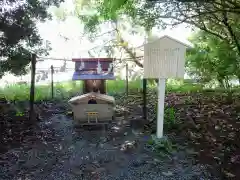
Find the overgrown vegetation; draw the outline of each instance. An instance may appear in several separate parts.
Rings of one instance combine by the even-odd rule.
[[[0,96],[1,98],[5,98],[9,100],[28,100],[29,98],[29,94],[30,86],[24,84],[20,85],[16,84],[12,84],[0,89]],[[56,83],[54,85],[54,99],[64,99],[80,93],[82,89],[81,82],[79,81],[76,82],[72,81],[68,81],[70,82]],[[167,86],[167,93],[172,92],[195,92],[203,90],[203,86],[199,85],[194,85],[189,83],[185,83],[182,81],[174,81],[170,80],[168,85]],[[107,93],[111,95],[117,94],[121,94],[126,92],[126,82],[123,80],[117,80],[115,81],[107,81]],[[51,89],[50,85],[37,85],[35,89],[36,89],[35,94],[35,99],[38,100],[47,100],[51,99]],[[142,83],[140,79],[137,80],[129,82],[129,92],[142,91],[141,89],[141,85]],[[152,85],[151,84],[150,88],[151,89],[157,86]]]
[[[152,135],[150,140],[148,142],[149,147],[154,151],[157,152],[160,157],[165,157],[169,155],[174,151],[177,150],[177,145],[172,142],[171,140],[166,137],[165,137],[161,139],[158,138],[154,135]]]
[[[56,83],[54,85],[54,99],[64,99],[69,98],[77,94],[79,94],[82,90],[82,86],[81,81],[76,82],[72,81],[68,81],[70,82]],[[20,85],[15,84],[13,85],[9,85],[1,89],[0,90],[0,96],[1,98],[5,98],[8,100],[28,100],[29,98],[30,85],[24,85],[26,84]],[[49,100],[52,98],[51,95],[51,86],[49,85],[37,85],[35,89],[35,97],[36,101],[43,100]],[[116,81],[107,81],[107,91],[109,94],[122,93],[126,91],[126,87],[125,82],[124,80],[118,80]],[[132,91],[136,90],[140,90],[140,86],[141,82],[140,80],[132,81],[129,85],[129,90]]]
[[[233,49],[229,43],[218,38],[203,31],[199,31],[189,39],[194,44],[194,48],[189,49],[187,56],[187,61],[186,65],[187,71],[190,75],[199,81],[203,83],[209,83],[213,81],[218,82],[218,86],[228,89],[232,86],[231,80],[235,80],[235,84],[236,83],[240,82],[240,59],[235,47]]]
[[[166,93],[182,93],[203,92],[201,91],[208,92],[232,92],[221,88],[216,88],[214,89],[210,88],[206,88],[200,84],[193,84],[187,81],[186,82],[182,81],[173,80],[169,80],[167,86]],[[8,100],[21,100],[21,101],[29,99],[29,95],[30,85],[22,84],[13,84],[3,87],[5,88],[0,88],[0,98],[5,98]],[[80,93],[82,89],[81,81],[73,82],[75,81],[68,81],[70,82],[54,83],[54,99],[65,99]],[[107,81],[107,93],[111,95],[115,95],[124,94],[126,91],[126,82],[123,80],[117,80],[115,81]],[[36,85],[35,90],[35,101],[44,100],[51,100],[51,85]],[[141,88],[142,80],[138,79],[139,80],[131,81],[129,83],[129,93],[138,91],[139,92],[143,91]],[[152,91],[157,86],[150,84],[148,91]],[[169,116],[173,116],[174,111],[175,110],[171,109],[166,111],[170,113]],[[234,92],[238,91],[238,86],[230,89]]]

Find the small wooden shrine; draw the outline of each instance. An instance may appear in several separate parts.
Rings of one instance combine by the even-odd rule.
[[[115,113],[114,109],[115,105],[115,101],[114,97],[106,95],[106,80],[113,80],[115,79],[113,71],[113,58],[82,58],[80,59],[72,59],[75,63],[75,71],[73,75],[72,80],[83,80],[83,95],[74,97],[69,100],[69,104],[72,106],[73,112],[73,116],[76,123],[85,124],[108,124],[115,119]]]
[[[75,62],[75,71],[73,75],[72,80],[83,80],[83,94],[91,92],[100,92],[101,94],[105,94],[106,92],[106,80],[115,80],[115,78],[113,70],[113,58],[79,58],[77,59],[72,59],[73,62]]]
[[[115,115],[114,109],[115,105],[115,101],[114,97],[103,94],[92,92],[91,93],[87,93],[80,96],[78,96],[74,97],[69,100],[69,103],[72,107],[73,111],[73,115],[75,123],[79,125],[84,125],[84,124],[88,125],[101,124],[108,124],[112,122],[113,119],[114,121]]]

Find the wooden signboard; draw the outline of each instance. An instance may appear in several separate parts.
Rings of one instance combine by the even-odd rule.
[[[157,137],[160,138],[163,136],[164,112],[165,87],[165,82],[167,78],[184,78],[184,74],[185,56],[186,48],[190,46],[168,36],[164,36],[155,41],[151,42],[144,45],[144,78],[150,78],[159,79],[158,86],[158,99],[157,122]]]

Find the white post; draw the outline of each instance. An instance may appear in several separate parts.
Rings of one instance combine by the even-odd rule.
[[[165,94],[165,81],[167,81],[163,78],[159,78],[158,87],[158,101],[157,118],[157,138],[162,138],[163,136],[163,132],[164,116],[164,110]]]

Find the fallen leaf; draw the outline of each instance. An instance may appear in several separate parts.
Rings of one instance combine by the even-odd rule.
[[[229,172],[225,171],[223,171],[225,175],[229,178],[231,178],[235,177],[235,175]]]

